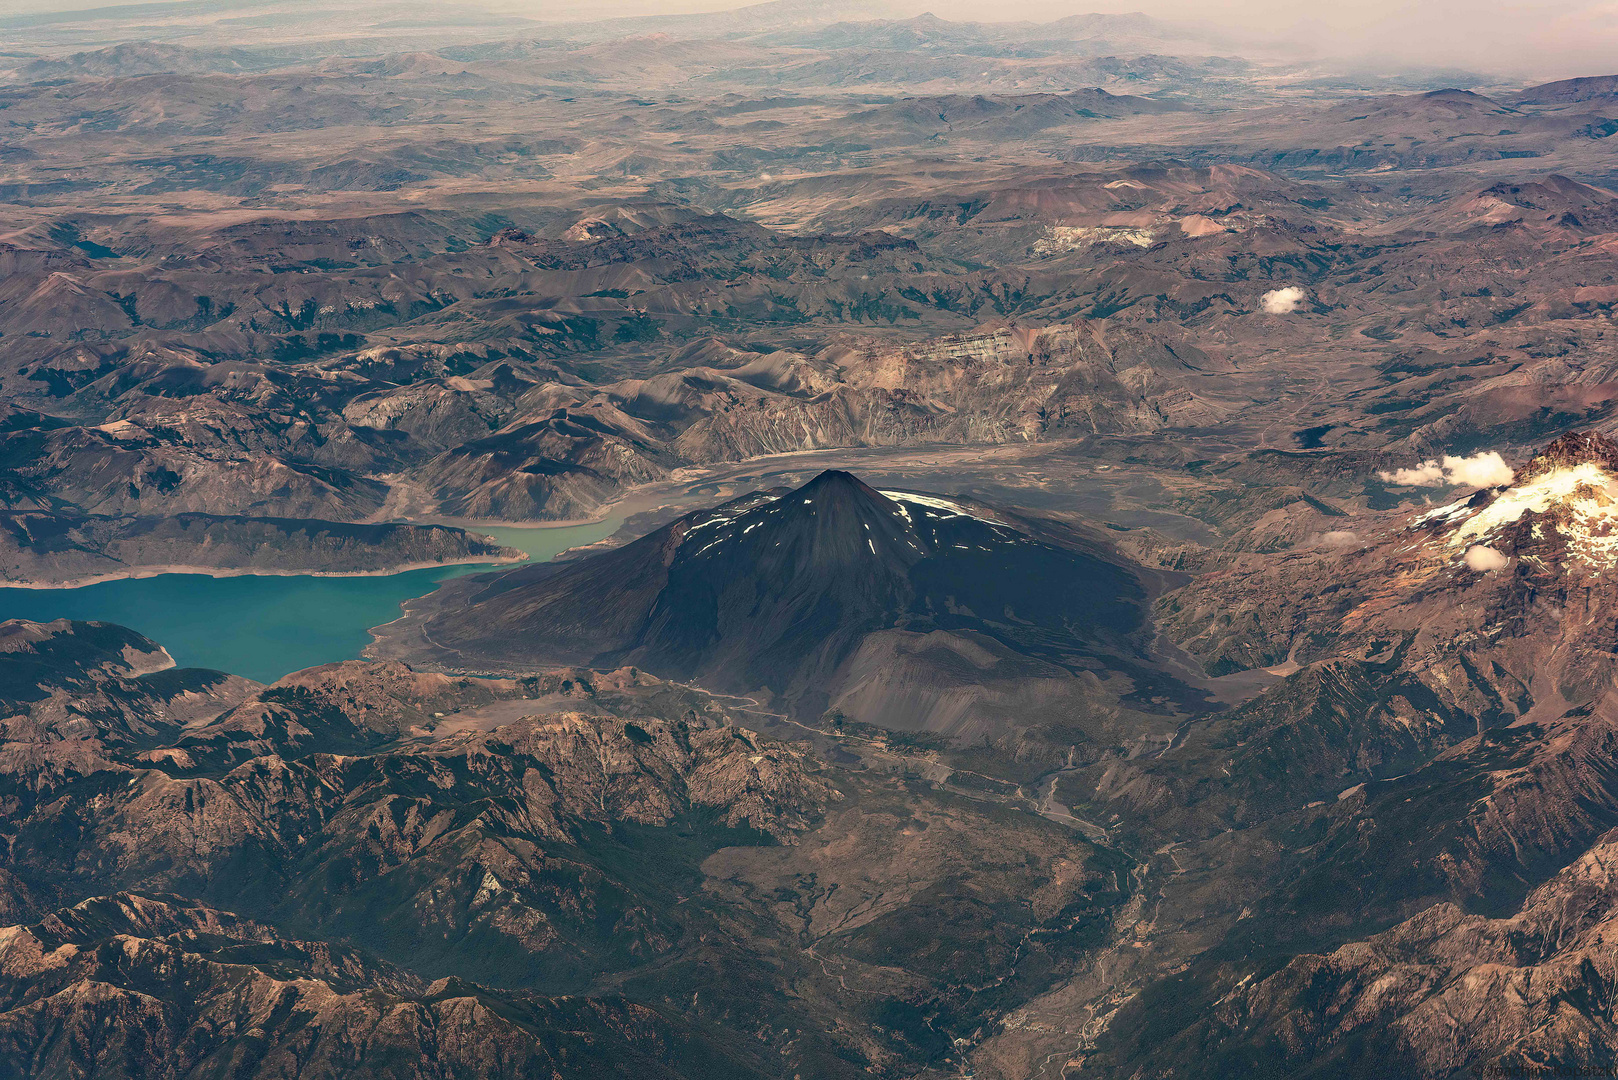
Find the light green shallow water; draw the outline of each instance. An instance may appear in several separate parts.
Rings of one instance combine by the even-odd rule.
[[[357,657],[370,642],[368,629],[399,617],[402,602],[429,593],[444,579],[494,570],[487,564],[433,568],[375,577],[256,576],[219,577],[179,574],[108,582],[71,589],[0,589],[0,617],[46,621],[61,618],[104,621],[125,625],[165,646],[180,666],[213,668],[268,682],[302,668]],[[563,550],[594,542],[612,534],[622,522],[616,517],[592,524],[554,528],[497,527],[475,529],[529,554],[532,561],[547,561]]]

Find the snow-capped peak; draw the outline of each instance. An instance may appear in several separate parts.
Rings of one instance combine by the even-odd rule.
[[[1498,569],[1509,555],[1522,555],[1545,567],[1551,559],[1565,568],[1574,567],[1599,572],[1618,565],[1618,445],[1599,433],[1573,433],[1559,439],[1520,470],[1514,483],[1492,497],[1483,491],[1421,515],[1414,524],[1431,528],[1446,557],[1474,569]],[[1480,547],[1501,559],[1467,557]]]

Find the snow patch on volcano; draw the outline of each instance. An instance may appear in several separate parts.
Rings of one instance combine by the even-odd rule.
[[[891,500],[908,502],[952,515],[971,518],[991,524],[998,524],[971,511],[962,505],[940,497],[918,495],[906,492],[885,490],[880,493]]]

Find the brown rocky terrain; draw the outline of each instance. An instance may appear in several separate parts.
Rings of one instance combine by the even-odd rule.
[[[210,720],[245,699],[255,687],[250,681],[223,673],[175,669],[174,661],[161,646],[122,627],[60,621],[41,624],[12,619],[0,623],[0,653],[4,658],[4,679],[0,683],[0,732],[8,743],[26,744],[59,740],[87,740],[91,743],[133,748],[157,744],[189,725]]]
[[[776,1075],[777,1062],[831,1076],[902,1072],[907,1061],[947,1059],[1005,1004],[1038,992],[1071,963],[1071,946],[1096,938],[1127,889],[1120,860],[1036,816],[874,775],[834,770],[811,754],[741,729],[718,700],[635,672],[562,671],[515,681],[417,674],[401,665],[349,663],[290,676],[213,719],[191,719],[137,745],[66,729],[14,730],[5,755],[6,906],[20,924],[6,931],[4,1036],[41,1076],[65,1053],[104,1069],[152,1067],[189,1077],[253,1044],[259,1070],[281,1058],[373,1061],[441,1045],[481,1074],[550,1060],[562,1075],[597,1075],[663,1052],[666,1074]],[[15,634],[98,641],[112,628],[13,624]],[[911,943],[941,922],[960,929],[917,953]],[[798,882],[802,907],[781,904],[783,882]],[[329,941],[340,940],[405,965],[400,969]]]
[[[1302,506],[1352,540],[1278,530],[1275,509],[1225,519],[1232,536],[1197,579],[1156,599],[1162,630],[1227,681],[1273,667],[1224,710],[1206,703],[1155,728],[1146,712],[1089,725],[1082,751],[1003,780],[975,769],[1016,754],[1016,740],[955,746],[888,730],[847,712],[817,720],[820,751],[773,742],[736,724],[741,714],[788,731],[766,711],[627,669],[472,678],[359,661],[308,671],[130,734],[98,713],[73,726],[13,723],[8,751],[8,961],[32,987],[54,942],[115,940],[187,975],[187,1011],[165,1011],[141,1029],[202,1047],[188,1030],[231,1031],[216,965],[248,963],[322,990],[312,1027],[266,1037],[371,1056],[353,1033],[387,999],[413,1011],[412,1040],[455,1029],[517,1061],[605,1023],[560,1071],[615,1069],[654,1042],[693,1067],[772,1076],[779,1057],[817,1076],[958,1066],[997,1076],[1032,1075],[1050,1055],[1097,1075],[1203,1076],[1205,1068],[1364,1076],[1525,1067],[1606,1068],[1606,852],[1618,820],[1614,722],[1599,593],[1618,443],[1575,433],[1521,463],[1474,462],[1445,506],[1377,511]],[[19,683],[55,681],[56,693],[153,713],[138,673],[164,663],[155,646],[111,628],[12,624]],[[842,510],[897,501],[833,478],[788,497],[834,539]],[[635,544],[581,562],[519,572],[504,592],[581,577],[593,563],[630,558]],[[26,991],[6,1020],[31,1053],[49,1050]],[[137,985],[83,967],[76,958],[50,975],[65,987]],[[68,1028],[93,1022],[74,992],[49,999]],[[1403,482],[1442,483],[1464,466],[1408,464]],[[720,512],[736,515],[785,513],[780,496],[744,499]],[[970,684],[1031,692],[1039,676],[1009,671]],[[683,529],[726,543],[712,511],[680,521]],[[133,921],[130,931],[83,925],[81,911]],[[920,495],[944,507],[938,528],[968,503]]]
[[[1234,426],[1260,443],[1422,452],[1500,438],[1518,450],[1610,408],[1605,338],[1612,198],[1588,160],[1605,138],[1599,93],[1433,91],[1331,100],[1328,92],[1230,115],[1240,64],[1212,79],[1207,51],[1156,55],[1167,92],[1122,73],[1100,88],[1053,93],[835,89],[767,91],[758,80],[782,48],[797,57],[776,76],[823,67],[850,33],[878,43],[896,79],[911,55],[936,65],[958,47],[994,81],[1012,66],[1097,57],[1095,41],[1199,41],[1151,21],[1019,27],[926,20],[793,26],[761,40],[579,37],[302,66],[292,54],[124,46],[25,65],[8,91],[5,142],[20,199],[4,223],[1,494],[9,508],[125,519],[192,514],[359,523],[407,515],[516,520],[589,516],[630,487],[729,460],[818,448],[979,442]],[[605,58],[645,96],[557,90],[560,71],[592,70]],[[1419,186],[1381,185],[1377,169],[1426,167]],[[1287,315],[1264,311],[1267,295],[1299,289]],[[99,188],[61,179],[92,159]],[[355,137],[337,154],[320,140],[338,126]],[[681,95],[650,94],[662,77],[683,79]],[[278,159],[244,144],[274,134]],[[477,91],[445,96],[446,79]]]
[[[512,1078],[585,1069],[597,1076],[678,1076],[695,1067],[717,1076],[750,1076],[743,1063],[727,1063],[724,1051],[656,1012],[618,1000],[553,999],[530,993],[493,991],[450,978],[429,982],[335,946],[283,939],[267,926],[183,900],[125,893],[88,900],[27,926],[8,927],[0,958],[6,1007],[0,1033],[16,1077],[53,1076],[67,1060],[95,1070],[158,1077],[193,1077],[218,1068],[293,1069],[312,1074],[383,1075],[396,1071],[381,1062],[421,1061],[417,1075],[444,1075],[451,1070]]]
[[[1144,849],[1158,848],[1161,910],[1201,911],[1205,953],[1125,1006],[1081,1058],[1104,1074],[1197,1075],[1193,1055],[1227,1068],[1320,1075],[1444,1075],[1483,1068],[1605,1069],[1608,1013],[1586,996],[1606,961],[1583,943],[1601,939],[1600,867],[1618,803],[1612,780],[1613,723],[1601,555],[1616,444],[1588,434],[1564,436],[1521,467],[1489,475],[1492,484],[1435,510],[1355,516],[1339,522],[1351,539],[1267,553],[1243,553],[1161,603],[1167,629],[1217,671],[1268,665],[1286,678],[1234,708],[1191,724],[1155,759],[1100,764],[1064,779],[1056,790],[1080,814],[1109,816]]]
[[[1115,716],[1111,730],[1083,721],[1062,731],[1077,744],[1016,792],[1047,792],[1040,809],[1067,815],[1136,862],[1141,906],[1118,910],[1112,932],[1068,976],[1022,1006],[975,1051],[974,1064],[994,1075],[1029,1075],[1047,1053],[1100,1075],[1204,1076],[1204,1069],[1328,1075],[1444,1074],[1530,1065],[1599,1070],[1607,1058],[1599,866],[1618,813],[1606,600],[1616,445],[1599,434],[1569,434],[1516,468],[1486,456],[1385,470],[1388,485],[1449,485],[1455,502],[1425,509],[1341,509],[1319,499],[1224,518],[1230,541],[1204,554],[1198,579],[1157,599],[1158,626],[1216,678],[1205,687],[1238,702],[1154,727],[1148,717]],[[663,572],[679,577],[680,527],[715,526],[703,547],[724,546],[722,521],[782,511],[756,498],[692,518],[644,543],[667,551]],[[533,577],[559,596],[580,595],[597,612],[613,604],[585,587],[593,564],[633,559],[635,546]],[[820,730],[843,743],[877,724],[907,726],[891,686],[862,718],[839,710]],[[937,761],[955,769],[1027,750],[1037,729],[983,751],[938,744]],[[937,650],[904,674],[935,695],[950,684]],[[1012,708],[1033,719],[1040,674],[1024,669],[1008,679],[1025,696]],[[554,596],[534,610],[537,621],[503,639],[544,642],[533,627],[558,624]],[[720,627],[719,650],[730,640],[771,648],[760,627]],[[896,677],[855,660],[850,668],[863,687]],[[823,482],[786,497],[819,515]],[[482,603],[509,604],[526,595],[519,576]],[[998,679],[982,671],[968,681],[980,695]],[[720,670],[686,670],[723,686]]]

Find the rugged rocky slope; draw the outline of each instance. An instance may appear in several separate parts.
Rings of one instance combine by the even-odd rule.
[[[16,619],[0,622],[0,737],[17,744],[65,740],[89,740],[86,744],[144,748],[172,739],[189,725],[209,720],[247,698],[256,684],[221,672],[177,668],[163,647],[120,626],[63,620],[39,624]]]
[[[1354,520],[1354,542],[1242,558],[1161,602],[1186,647],[1232,667],[1286,662],[1293,674],[1238,707],[1193,723],[1157,758],[1103,763],[1065,779],[1059,789],[1079,813],[1108,814],[1144,848],[1162,845],[1161,911],[1201,912],[1205,943],[1185,971],[1149,987],[1119,1012],[1106,1037],[1087,1046],[1086,1063],[1103,1075],[1196,1076],[1207,1059],[1220,1069],[1371,1077],[1394,1071],[1427,1077],[1494,1068],[1605,1069],[1611,1045],[1601,950],[1610,831],[1618,824],[1618,718],[1612,694],[1608,532],[1618,445],[1597,434],[1570,434],[1486,488],[1435,509]],[[1243,899],[1214,899],[1211,880]]]
[[[451,1075],[877,1077],[1421,1076],[1612,1069],[1607,866],[1618,817],[1612,575],[1618,449],[1585,436],[1530,456],[1560,431],[1614,428],[1618,200],[1610,190],[1615,78],[1599,75],[1522,89],[1482,72],[1358,72],[1234,56],[1241,46],[1127,14],[1001,25],[786,0],[715,15],[543,24],[337,2],[325,20],[222,0],[121,29],[110,9],[0,19],[0,578],[51,581],[177,563],[231,569],[360,570],[500,554],[472,535],[400,521],[582,518],[641,484],[659,530],[638,545],[452,587],[393,628],[383,646],[447,671],[348,662],[258,686],[222,673],[172,670],[158,645],[103,624],[0,624],[0,1059],[25,1075]]]
[[[591,384],[549,364],[464,354],[455,376],[408,369],[432,357],[375,357],[396,370],[339,371],[240,365],[226,383],[188,357],[163,350],[134,364],[127,355],[87,358],[100,370],[121,372],[73,391],[74,399],[116,417],[110,423],[80,427],[22,414],[0,440],[9,504],[19,509],[50,510],[64,503],[104,517],[196,513],[358,521],[404,506],[416,512],[513,519],[583,517],[630,485],[663,477],[676,467],[803,449],[957,441],[995,442],[1103,431],[1136,432],[1210,421],[1221,413],[1186,388],[1200,355],[1149,333],[1078,322],[1041,328],[993,327],[900,348],[854,339],[813,351],[780,350],[762,355],[710,340],[678,349],[665,363],[633,365],[630,378]],[[296,419],[314,397],[323,414],[314,426]]]
[[[1513,916],[1493,919],[1442,903],[1380,934],[1321,955],[1299,956],[1263,980],[1237,990],[1185,1036],[1187,1042],[1216,1047],[1215,1069],[1271,1068],[1302,1076],[1385,1075],[1394,1070],[1438,1077],[1481,1066],[1507,1071],[1556,1070],[1595,1073],[1612,1069],[1615,1035],[1610,1012],[1600,1005],[1612,987],[1613,834],[1607,833],[1584,854],[1534,891]]]
[[[490,1076],[542,1068],[560,1075],[903,1075],[933,1063],[948,1068],[996,1015],[1055,981],[1105,929],[1129,889],[1120,858],[1031,813],[828,767],[805,750],[759,738],[711,697],[634,672],[561,671],[513,681],[417,674],[400,665],[351,662],[301,673],[259,691],[235,709],[139,744],[77,731],[18,731],[0,758],[0,834],[10,854],[0,885],[12,927],[0,933],[0,1037],[28,1075],[51,1075],[64,1054],[100,1070],[153,1068],[157,1075],[202,1076],[226,1059],[261,1075],[285,1061],[334,1062],[427,1078],[451,1066]],[[128,633],[94,626],[28,626],[13,634],[96,646],[79,684]]]
[[[0,497],[10,509],[147,517],[186,513],[359,522],[403,513],[517,519],[582,517],[625,490],[683,467],[820,447],[997,442],[1172,430],[1197,439],[1215,422],[1270,429],[1285,443],[1419,451],[1498,434],[1518,446],[1611,406],[1598,317],[1609,307],[1611,195],[1553,172],[1460,186],[1414,204],[1369,185],[1313,183],[1242,165],[1121,164],[1054,171],[1048,165],[905,162],[806,172],[789,180],[732,179],[515,206],[480,216],[449,208],[319,219],[232,215],[207,226],[122,217],[24,224],[8,234],[0,384],[10,405],[0,441]],[[1297,379],[1282,359],[1333,354]]]
[[[628,488],[687,467],[805,449],[1044,439],[1171,430],[1198,439],[1216,422],[1275,431],[1283,443],[1420,451],[1496,435],[1518,446],[1611,406],[1599,318],[1609,305],[1611,195],[1554,173],[1459,187],[1414,205],[1365,184],[1325,185],[1240,165],[1121,164],[1055,172],[1047,165],[902,162],[803,173],[789,181],[734,180],[518,206],[480,215],[442,208],[314,220],[236,214],[207,227],[127,217],[21,225],[7,237],[0,386],[9,405],[0,441],[0,498],[9,509],[138,518],[186,513],[357,522],[408,514],[515,519],[584,517]],[[1302,379],[1283,360],[1333,354]]]
[[[14,1077],[59,1076],[66,1063],[95,1072],[179,1079],[229,1072],[421,1077],[467,1074],[490,1077],[571,1076],[676,1077],[696,1074],[729,1077],[758,1076],[758,1070],[664,1014],[617,999],[554,999],[531,993],[494,991],[451,978],[430,982],[341,946],[281,938],[271,927],[177,898],[123,893],[82,902],[27,926],[8,926],[0,951],[4,1012],[0,1014],[0,1040]]]
[[[1294,806],[1332,797],[1357,783],[1402,775],[1459,747],[1522,739],[1526,731],[1580,733],[1569,746],[1582,746],[1603,729],[1613,650],[1609,545],[1618,445],[1596,433],[1565,435],[1513,473],[1501,462],[1491,479],[1503,486],[1470,492],[1439,508],[1341,518],[1336,539],[1273,553],[1244,553],[1159,602],[1158,613],[1167,633],[1216,673],[1268,667],[1286,680],[1221,717],[1188,729],[1173,755],[1146,766],[1193,806],[1228,825],[1252,824],[1275,812],[1278,793]],[[1169,794],[1149,783],[1133,789],[1121,774],[1108,781],[1109,797],[1152,800]],[[1216,764],[1228,780],[1212,786],[1198,772]],[[1580,784],[1602,782],[1582,764],[1575,769]]]
[[[11,942],[49,941],[51,910],[120,891],[229,927],[248,926],[279,966],[331,987],[310,1045],[353,1046],[347,1010],[394,999],[438,1032],[444,995],[488,1007],[458,1030],[523,1055],[624,1015],[556,1070],[610,1070],[662,1039],[679,1065],[717,1041],[740,1075],[908,1074],[921,1067],[1026,1077],[1052,1055],[1097,1076],[1195,1076],[1209,1069],[1372,1077],[1514,1067],[1601,1068],[1610,1039],[1602,956],[1610,839],[1618,825],[1618,728],[1600,600],[1617,444],[1589,434],[1565,437],[1513,471],[1489,463],[1487,487],[1433,509],[1312,513],[1355,534],[1323,544],[1250,510],[1214,569],[1156,600],[1164,626],[1192,652],[1237,670],[1206,688],[1239,701],[1224,709],[1186,699],[1155,715],[1097,679],[1111,696],[1065,697],[1067,750],[1024,786],[978,771],[1051,731],[956,745],[878,732],[849,710],[819,720],[823,736],[871,770],[851,773],[744,729],[724,700],[629,669],[477,679],[358,661],[297,674],[210,714],[131,735],[91,714],[88,729],[20,725],[4,758]],[[905,639],[913,684],[949,685],[951,665],[1007,709],[1063,667],[1134,660],[1155,585],[1094,537],[962,500],[874,490],[834,473],[798,492],[764,493],[682,519],[644,542],[573,563],[520,570],[475,587],[540,628],[578,626],[670,649],[670,656],[735,658],[726,641],[824,663],[777,629],[859,626],[858,614],[904,610],[959,544],[1067,561],[1035,582],[1112,580],[1138,588],[1058,604],[1065,611],[1123,600],[1136,619],[1041,621],[1037,605],[983,620],[969,591],[994,575],[949,575],[932,615],[977,621]],[[18,674],[80,696],[134,694],[156,647],[109,628],[16,625]],[[893,671],[867,667],[881,631],[842,646],[846,703],[886,682],[871,716],[904,727]],[[122,937],[207,981],[234,928],[201,942],[145,930]],[[143,1031],[228,1030],[215,994],[193,1011],[165,1005]],[[777,593],[722,599],[777,557]],[[59,969],[64,986],[126,985],[74,961]],[[1233,651],[1229,617],[1248,612],[1255,655]],[[689,623],[702,582],[726,624]],[[56,1044],[18,1017],[24,1049]],[[932,782],[885,781],[879,762]],[[18,960],[37,982],[42,946]]]
[[[1456,653],[1467,653],[1479,670],[1509,669],[1526,685],[1540,678],[1543,693],[1556,686],[1570,691],[1586,674],[1598,685],[1607,630],[1598,596],[1606,587],[1612,476],[1618,467],[1618,450],[1606,436],[1590,433],[1559,438],[1514,474],[1501,463],[1493,478],[1504,486],[1465,493],[1452,503],[1420,513],[1338,518],[1333,539],[1278,555],[1246,554],[1227,571],[1209,574],[1165,604],[1161,611],[1184,646],[1217,669],[1306,662],[1344,655],[1370,661],[1398,647],[1441,669]],[[1574,651],[1545,667],[1559,643]],[[1411,482],[1431,482],[1418,472]]]

